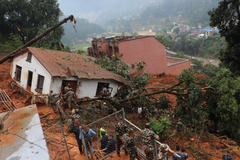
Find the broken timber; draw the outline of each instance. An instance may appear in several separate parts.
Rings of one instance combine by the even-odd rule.
[[[0,103],[4,103],[4,105],[10,110],[14,110],[18,108],[15,106],[10,98],[7,94],[3,89],[0,89]]]

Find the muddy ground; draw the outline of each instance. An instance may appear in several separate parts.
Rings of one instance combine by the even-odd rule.
[[[221,159],[222,155],[228,150],[234,159],[240,159],[240,150],[238,145],[236,145],[236,142],[232,141],[225,136],[222,137],[208,133],[196,134],[190,133],[182,137],[176,136],[172,139],[168,138],[162,139],[161,141],[170,145],[173,150],[176,144],[185,147],[189,156],[189,160],[202,159],[217,160]],[[68,155],[66,150],[64,147],[64,143],[60,128],[54,124],[60,121],[60,118],[58,114],[53,112],[49,106],[37,103],[38,111],[41,122],[42,127],[45,134],[48,147],[50,153],[51,159],[56,160],[63,160],[68,159]],[[10,62],[5,62],[0,65],[0,88],[5,90],[12,100],[15,105],[19,108],[26,106],[30,104],[29,98],[30,94],[26,92],[22,93],[20,88],[10,84],[14,83],[10,76]],[[178,82],[175,76],[167,76],[161,77],[152,78],[148,86],[148,92],[160,90],[162,88],[166,88],[173,84],[175,84]],[[70,154],[72,160],[76,160],[85,159],[84,155],[80,155],[75,138],[73,133],[68,133],[66,124],[63,124],[64,135],[66,136],[67,144],[69,148]],[[174,107],[177,105],[175,96],[173,95],[164,94],[170,101],[170,106]],[[142,127],[145,122],[141,120],[137,119],[133,120],[131,113],[126,116],[135,124]],[[118,160],[129,159],[121,152],[122,157],[118,158],[115,152],[108,159],[114,159]],[[8,109],[2,104],[0,104],[0,113],[8,111]],[[173,121],[172,133],[173,132],[175,121]],[[205,75],[199,75],[200,77]],[[71,111],[66,111],[69,113]]]

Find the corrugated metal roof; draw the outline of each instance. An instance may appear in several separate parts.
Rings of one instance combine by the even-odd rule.
[[[52,76],[69,77],[76,76],[80,78],[93,79],[112,79],[130,86],[130,82],[128,81],[124,78],[118,75],[104,69],[100,67],[100,65],[95,64],[93,61],[95,58],[88,56],[72,53],[60,51],[45,49],[28,47],[28,51],[32,53],[39,61],[48,71]]]
[[[1,160],[38,160],[42,159],[43,160],[49,160],[50,158],[43,132],[38,114],[36,105],[32,105],[15,110],[6,117],[3,121],[4,128],[1,130],[0,135],[1,140],[0,157]],[[0,119],[6,114],[7,113],[0,113]]]

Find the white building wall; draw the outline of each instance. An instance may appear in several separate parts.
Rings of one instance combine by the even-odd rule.
[[[76,94],[78,98],[86,97],[93,98],[95,97],[99,81],[100,82],[105,83],[109,83],[109,87],[112,87],[113,89],[111,96],[114,96],[117,92],[118,84],[115,80],[111,80],[91,79],[79,79],[75,77],[66,78],[54,77],[53,77],[51,86],[51,90],[53,90],[53,93],[57,93],[61,91],[62,80],[74,80],[78,81],[77,86]]]
[[[27,53],[24,53],[14,58],[12,64],[11,76],[14,80],[16,68],[16,65],[22,67],[21,77],[20,82],[18,81],[16,81],[19,85],[26,89],[27,88],[28,76],[28,71],[32,71],[33,73],[32,81],[31,90],[34,94],[36,94],[38,93],[34,90],[37,88],[38,74],[44,76],[44,82],[43,87],[42,94],[48,94],[50,91],[51,77],[50,73],[46,70],[38,60],[32,55],[31,63],[27,61],[26,62],[27,57]]]
[[[37,59],[32,55],[31,63],[27,61],[26,62],[27,57],[27,53],[24,53],[14,58],[12,64],[11,76],[14,80],[16,68],[16,65],[22,67],[21,77],[20,82],[16,81],[19,85],[26,89],[27,88],[28,76],[28,71],[32,71],[33,73],[31,90],[34,94],[38,93],[34,90],[37,88],[38,74],[44,76],[44,81],[42,94],[48,94],[53,89],[53,93],[57,93],[61,91],[62,81],[65,80],[71,80],[78,81],[76,94],[78,98],[86,97],[93,98],[95,97],[98,85],[98,82],[107,83],[109,83],[109,87],[112,87],[113,89],[111,96],[113,96],[117,93],[118,83],[118,82],[114,80],[92,79],[80,79],[76,77],[65,78],[59,77],[52,77],[51,75]]]

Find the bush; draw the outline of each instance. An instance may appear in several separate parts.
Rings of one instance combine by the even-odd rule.
[[[152,127],[152,129],[154,132],[162,137],[165,137],[170,131],[171,121],[169,120],[170,119],[164,116],[162,116],[159,121],[154,118],[150,118],[150,122]]]

